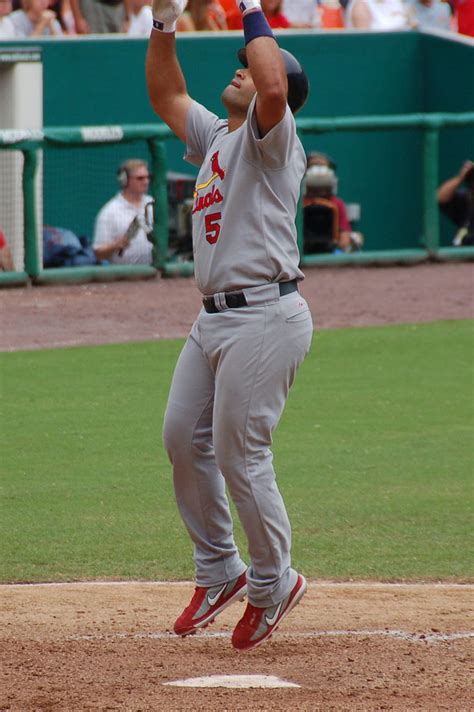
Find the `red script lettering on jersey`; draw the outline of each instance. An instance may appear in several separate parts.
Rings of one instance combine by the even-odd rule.
[[[193,214],[211,206],[217,203],[221,203],[223,201],[223,197],[218,188],[213,184],[212,190],[201,196],[197,194],[195,196],[195,200],[192,211]]]

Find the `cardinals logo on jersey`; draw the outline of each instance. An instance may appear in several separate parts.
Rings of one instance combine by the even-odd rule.
[[[225,177],[225,172],[221,167],[219,161],[219,151],[216,151],[211,157],[210,161],[211,165],[211,177],[205,182],[197,184],[193,195],[194,199],[194,203],[192,213],[198,212],[216,203],[222,202],[223,198],[222,194],[216,186],[214,182],[218,179],[223,181]],[[202,194],[200,194],[211,186],[212,184],[212,189]]]
[[[219,158],[219,151],[216,151],[211,157],[210,162],[211,166],[211,177],[203,183],[197,184],[193,195],[194,201],[192,212],[194,214],[204,210],[212,206],[223,202],[223,196],[216,184],[217,180],[224,181],[225,176],[225,172],[220,165]],[[222,216],[221,212],[212,212],[206,211],[204,218],[205,239],[210,245],[214,245],[219,238],[221,227],[221,220]]]
[[[220,152],[216,151],[211,158],[211,168],[213,172],[213,175],[217,175],[221,180],[224,180],[225,176],[225,174],[224,170],[220,167],[219,162],[219,153]]]

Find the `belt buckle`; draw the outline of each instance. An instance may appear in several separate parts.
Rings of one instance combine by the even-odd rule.
[[[247,305],[244,293],[242,292],[238,292],[234,293],[230,293],[226,294],[225,299],[227,306],[231,309],[239,308]]]
[[[217,311],[217,309],[214,298],[213,296],[205,296],[202,298],[202,302],[205,309],[208,313],[212,313]]]

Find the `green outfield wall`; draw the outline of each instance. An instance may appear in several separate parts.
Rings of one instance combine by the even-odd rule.
[[[309,118],[430,112],[465,112],[474,110],[474,44],[416,32],[375,34],[336,32],[287,32],[279,35],[280,44],[296,54],[305,66],[311,82],[311,97],[299,116]],[[360,203],[362,211],[360,229],[365,233],[367,250],[419,248],[422,228],[422,195],[423,145],[421,131],[414,129],[394,129],[377,131],[326,133],[304,136],[305,148],[327,150],[338,163],[339,193],[347,202]],[[34,41],[42,47],[44,86],[44,127],[64,126],[149,123],[156,120],[148,101],[144,75],[146,40],[111,37]],[[49,151],[44,162],[44,222],[69,227],[81,234],[91,234],[96,211],[116,190],[115,171],[119,162],[130,155],[145,155],[145,145],[125,146]],[[237,67],[236,52],[243,42],[238,32],[219,35],[178,36],[178,50],[191,95],[217,113],[222,111],[218,95]],[[466,157],[474,158],[474,127],[443,129],[440,134],[440,180],[452,175]],[[176,139],[167,142],[168,169],[195,174],[195,169],[182,161],[183,147]],[[85,172],[84,163],[95,187],[92,201],[79,177]],[[450,245],[452,227],[443,221],[441,244]]]

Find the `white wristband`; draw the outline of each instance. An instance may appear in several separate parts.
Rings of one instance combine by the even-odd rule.
[[[158,32],[172,33],[176,31],[176,20],[172,21],[163,21],[157,18],[153,17],[153,30],[160,31]]]
[[[237,4],[239,9],[243,15],[247,14],[249,12],[257,11],[261,11],[261,5],[260,0],[237,0]]]

